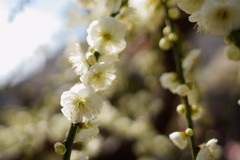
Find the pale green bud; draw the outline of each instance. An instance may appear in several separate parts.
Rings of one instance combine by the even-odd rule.
[[[238,47],[234,46],[226,46],[224,49],[225,54],[229,60],[238,61],[240,60],[240,49]]]
[[[179,104],[176,109],[178,114],[182,115],[185,114],[185,109],[186,111],[185,107],[186,108],[184,104]]]
[[[163,34],[166,36],[171,33],[171,29],[170,26],[165,26],[163,29]]]
[[[169,50],[171,46],[171,44],[169,40],[165,37],[164,37],[160,39],[159,43],[159,47],[163,50]]]
[[[171,7],[168,11],[169,16],[171,19],[175,19],[174,20],[179,18],[180,17],[180,13],[179,9],[175,7]]]
[[[88,64],[90,65],[94,65],[97,61],[96,57],[94,56],[96,55],[90,55],[87,59]]]
[[[178,35],[175,33],[169,33],[168,37],[169,41],[174,42],[176,42],[178,39]]]
[[[185,131],[185,134],[188,136],[192,136],[193,134],[193,130],[191,128],[187,128]]]
[[[66,151],[65,145],[59,142],[56,142],[54,145],[55,152],[60,155],[64,155]]]

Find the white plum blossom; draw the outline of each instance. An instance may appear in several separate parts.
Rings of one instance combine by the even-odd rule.
[[[72,150],[71,156],[70,160],[89,160],[89,157],[86,152],[81,151],[77,150]]]
[[[69,56],[69,62],[72,63],[72,67],[77,75],[81,75],[80,76],[88,71],[89,66],[86,60],[84,53],[81,48],[81,46],[77,43],[73,44],[68,50],[67,48],[67,53],[71,54]]]
[[[226,36],[227,35],[232,31],[240,28],[240,22],[238,19],[240,16],[239,8],[240,2],[239,0],[230,0],[226,1],[214,0],[206,0],[199,11],[193,13],[188,19],[192,22],[196,22],[199,27],[200,32],[201,30],[209,32],[213,34]]]
[[[88,35],[87,37],[87,41],[89,45],[101,54],[117,54],[124,50],[126,46],[126,42],[124,38],[126,33],[126,27],[115,19],[111,17],[102,17],[92,22],[87,30]]]
[[[102,62],[98,63],[97,63],[90,67],[89,71],[80,77],[80,80],[84,83],[89,85],[93,87],[96,92],[99,91],[105,90],[109,87],[111,86],[112,82],[116,79],[116,75],[115,74],[116,70],[113,64],[106,63]]]
[[[187,137],[185,133],[183,132],[174,132],[170,134],[169,137],[172,142],[179,148],[182,149],[186,148],[187,144],[188,140],[187,142]]]
[[[177,72],[165,72],[167,73],[163,73],[160,78],[160,80],[159,78],[161,84],[163,88],[172,90],[176,89],[176,88],[179,84],[178,77],[176,73]]]
[[[180,84],[173,90],[171,90],[172,92],[181,96],[187,96],[190,91],[189,87],[185,84]]]
[[[205,0],[177,0],[179,8],[180,8],[184,11],[189,14],[193,14],[192,13],[197,11],[200,10],[201,7]]]
[[[106,1],[105,4],[106,8],[111,12],[109,13],[114,13],[118,12],[121,6],[122,2],[122,0],[104,0]]]
[[[132,29],[133,25],[138,21],[138,17],[136,13],[136,10],[134,8],[130,7],[128,8],[123,8],[120,12],[116,17],[118,21],[124,24],[127,28],[128,29]]]
[[[89,9],[93,9],[96,5],[98,2],[97,0],[73,0],[76,4],[84,8]]]
[[[217,143],[217,138],[216,140],[215,138],[210,140],[205,144],[201,145],[201,148],[199,152],[198,153],[196,160],[218,160],[220,158],[221,154],[221,149],[219,145]]]
[[[94,118],[100,111],[103,102],[101,97],[95,93],[92,87],[88,86],[84,84],[75,84],[69,91],[65,91],[61,96],[61,100],[60,103],[63,108],[61,110],[64,116],[73,123],[78,123],[82,121],[83,117],[90,118]]]
[[[189,72],[192,68],[196,62],[199,58],[201,51],[200,49],[195,49],[191,50],[183,60],[182,65],[185,74],[189,73]]]
[[[78,127],[74,141],[74,143],[85,141],[89,140],[96,136],[99,132],[99,130],[98,126],[100,125],[100,121],[96,120],[92,120],[92,121],[89,120],[84,118],[83,121],[82,125],[84,126],[80,127],[82,128]]]

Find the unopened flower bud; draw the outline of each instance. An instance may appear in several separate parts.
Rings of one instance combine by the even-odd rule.
[[[188,136],[192,136],[193,134],[193,130],[191,128],[187,128],[185,131],[185,134]]]
[[[178,35],[175,33],[169,33],[168,37],[169,41],[174,42],[178,40]]]
[[[179,9],[175,7],[171,7],[168,11],[169,16],[171,19],[175,19],[174,20],[179,18],[180,17],[180,13]]]
[[[170,134],[169,137],[170,139],[178,148],[183,149],[187,146],[187,138],[185,134],[186,133],[180,132],[174,132]]]
[[[234,46],[226,46],[224,49],[225,54],[229,60],[238,61],[240,60],[240,49],[238,47]]]
[[[54,145],[55,152],[60,155],[64,155],[66,151],[65,145],[59,142],[56,142]]]
[[[179,104],[176,109],[178,113],[179,114],[181,115],[185,114],[185,109],[186,111],[185,106],[184,104]]]
[[[163,50],[169,50],[171,46],[171,44],[169,40],[165,37],[164,37],[160,39],[159,43],[159,47]]]
[[[163,29],[163,34],[166,36],[171,33],[171,29],[170,26],[165,26]]]
[[[90,55],[87,59],[88,64],[91,65],[95,64],[97,61],[96,57],[94,56],[96,55]]]

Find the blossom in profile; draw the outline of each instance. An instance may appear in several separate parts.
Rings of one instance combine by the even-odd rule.
[[[239,29],[240,25],[240,20],[239,22],[238,18],[240,15],[239,9],[240,1],[238,0],[219,1],[213,0],[206,0],[199,11],[193,13],[188,19],[192,22],[196,22],[199,27],[200,32],[201,30],[209,32],[216,35],[221,35],[225,36],[229,34],[230,32],[234,30]]]
[[[116,70],[113,64],[106,63],[102,62],[98,63],[97,63],[90,67],[89,71],[80,77],[80,80],[85,84],[87,84],[94,88],[95,92],[105,90],[109,87],[111,86],[112,82],[116,79],[116,75],[115,74]]]
[[[160,80],[159,78],[161,84],[164,89],[170,89],[172,91],[176,89],[179,84],[179,82],[178,77],[176,72],[165,72],[167,73],[163,73],[160,78]]]
[[[81,46],[77,43],[73,44],[68,50],[67,48],[67,53],[69,53],[69,58],[68,58],[70,63],[72,64],[72,67],[77,75],[81,75],[80,76],[88,71],[89,66],[86,60],[85,55],[81,48]]]
[[[76,143],[89,140],[96,136],[99,132],[99,130],[98,126],[100,125],[100,121],[96,120],[89,120],[85,118],[84,118],[82,123],[79,125],[83,125],[77,128],[76,137],[75,135],[74,143]]]
[[[174,132],[170,134],[169,137],[172,142],[179,148],[182,149],[186,148],[188,140],[187,141],[187,137],[185,133],[183,132]]]
[[[124,50],[126,46],[126,42],[124,38],[126,33],[126,27],[115,19],[111,17],[102,17],[92,22],[87,30],[88,35],[87,37],[87,41],[89,45],[101,54],[117,54]]]
[[[77,123],[81,122],[84,117],[89,118],[87,119],[94,118],[99,112],[103,102],[101,97],[95,93],[92,87],[88,86],[84,84],[75,84],[69,91],[65,91],[61,96],[61,100],[60,103],[63,108],[61,110],[64,116],[73,123]]]
[[[209,140],[207,143],[200,146],[201,149],[200,150],[198,153],[196,160],[218,160],[220,158],[221,154],[221,149],[219,145],[217,144],[218,140],[214,138],[214,139]]]
[[[179,8],[186,12],[186,13],[191,14],[194,12],[195,12],[199,10],[200,10],[201,7],[205,0],[177,0]]]

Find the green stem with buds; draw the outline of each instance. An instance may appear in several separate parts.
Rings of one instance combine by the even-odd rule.
[[[172,45],[173,53],[176,67],[176,71],[177,73],[181,84],[185,84],[185,80],[182,66],[181,55],[181,49],[179,40],[178,40],[172,43]],[[192,128],[190,129],[194,130],[194,127],[193,122],[191,116],[191,107],[188,100],[188,96],[184,96],[180,98],[182,99],[182,101],[186,108],[186,113],[185,115],[187,124],[187,128]],[[168,7],[166,3],[166,1],[164,1],[163,4],[165,12],[166,20],[166,25],[167,25],[171,28],[171,32],[175,33],[174,24],[170,17],[169,16],[168,11]],[[194,135],[190,136],[189,137],[190,144],[192,155],[192,159],[194,160],[196,159],[198,150],[197,149]]]
[[[68,134],[67,137],[65,144],[66,150],[66,152],[63,157],[63,160],[70,160],[72,149],[73,144],[77,129],[77,128],[79,124],[77,122],[76,124],[72,123]]]

